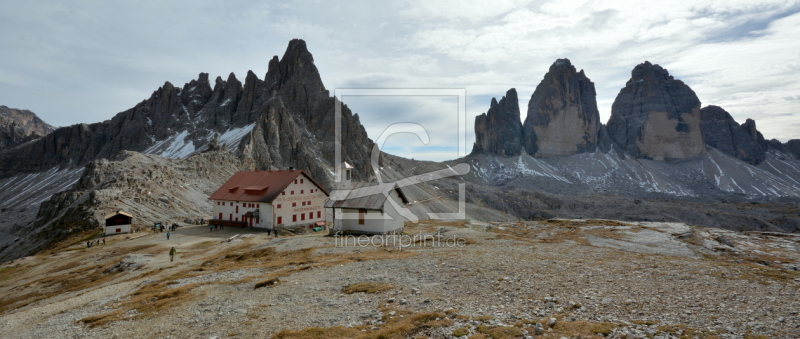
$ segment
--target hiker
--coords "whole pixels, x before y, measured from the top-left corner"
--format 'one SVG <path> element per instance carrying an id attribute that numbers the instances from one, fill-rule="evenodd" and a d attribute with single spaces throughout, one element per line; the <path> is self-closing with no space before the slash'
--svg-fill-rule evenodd
<path id="1" fill-rule="evenodd" d="M 200 224 L 203 225 L 201 224 L 205 224 L 205 220 L 201 218 Z"/>
<path id="2" fill-rule="evenodd" d="M 173 262 L 174 258 L 174 256 L 176 253 L 176 251 L 174 247 L 173 246 L 169 252 L 170 260 L 170 262 Z"/>
<path id="3" fill-rule="evenodd" d="M 103 245 L 106 245 L 106 238 L 104 238 L 102 239 Z"/>
<path id="4" fill-rule="evenodd" d="M 90 248 L 91 246 L 89 241 L 87 241 L 86 245 L 87 243 L 87 248 Z"/>
<path id="5" fill-rule="evenodd" d="M 214 228 L 214 226 L 210 224 L 209 225 L 210 232 L 213 232 Z"/>
<path id="6" fill-rule="evenodd" d="M 273 228 L 274 234 L 274 235 L 276 238 L 280 235 L 278 235 L 278 231 L 277 227 L 275 227 Z"/>
<path id="7" fill-rule="evenodd" d="M 169 232 L 166 233 L 167 240 L 169 240 L 171 233 Z"/>

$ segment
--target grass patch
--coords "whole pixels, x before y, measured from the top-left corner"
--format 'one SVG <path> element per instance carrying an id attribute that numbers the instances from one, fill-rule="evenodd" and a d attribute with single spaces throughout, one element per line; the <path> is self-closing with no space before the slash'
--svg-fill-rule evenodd
<path id="1" fill-rule="evenodd" d="M 367 282 L 363 282 L 344 286 L 341 291 L 346 294 L 361 293 L 378 293 L 384 291 L 389 290 L 394 288 L 394 286 L 387 284 L 383 283 Z"/>
<path id="2" fill-rule="evenodd" d="M 132 294 L 130 299 L 124 303 L 123 309 L 113 311 L 99 315 L 86 317 L 75 322 L 82 323 L 87 325 L 91 328 L 104 325 L 110 322 L 128 318 L 143 318 L 151 316 L 157 313 L 179 305 L 195 298 L 195 294 L 189 292 L 199 284 L 191 284 L 176 288 L 167 288 L 168 282 L 159 282 L 148 284 Z M 127 317 L 124 315 L 131 310 L 136 310 L 133 316 Z"/>
<path id="3" fill-rule="evenodd" d="M 340 326 L 324 328 L 318 327 L 314 327 L 298 330 L 283 330 L 273 335 L 272 339 L 331 339 L 350 338 L 359 339 L 378 338 L 391 339 L 412 338 L 423 333 L 428 329 L 442 327 L 451 326 L 452 322 L 444 313 L 438 312 L 432 312 L 428 313 L 412 314 L 401 318 L 397 317 L 387 318 L 386 322 L 380 325 L 374 330 L 369 326 L 358 326 L 347 328 Z"/>
<path id="4" fill-rule="evenodd" d="M 4 313 L 13 309 L 23 307 L 37 301 L 45 299 L 62 294 L 87 289 L 109 281 L 115 278 L 118 273 L 116 272 L 106 273 L 102 272 L 110 265 L 90 265 L 70 272 L 41 278 L 33 282 L 26 284 L 30 286 L 37 286 L 40 292 L 34 292 L 11 298 L 7 298 L 0 300 L 0 314 Z M 69 269 L 73 268 L 73 265 L 67 264 L 70 268 Z"/>
<path id="5" fill-rule="evenodd" d="M 3 281 L 10 278 L 14 276 L 14 273 L 19 266 L 20 265 L 14 265 L 16 266 L 12 266 L 0 267 L 0 281 Z"/>
<path id="6" fill-rule="evenodd" d="M 469 328 L 465 327 L 461 327 L 453 331 L 452 335 L 456 337 L 462 337 L 470 334 Z"/>
<path id="7" fill-rule="evenodd" d="M 697 338 L 704 339 L 717 339 L 721 338 L 714 332 L 692 328 L 682 324 L 675 325 L 667 325 L 657 327 L 661 331 L 677 337 L 683 339 Z"/>
<path id="8" fill-rule="evenodd" d="M 489 338 L 496 339 L 508 339 L 520 337 L 522 336 L 522 329 L 514 327 L 497 326 L 493 326 L 479 325 L 477 327 L 477 331 L 488 336 Z"/>

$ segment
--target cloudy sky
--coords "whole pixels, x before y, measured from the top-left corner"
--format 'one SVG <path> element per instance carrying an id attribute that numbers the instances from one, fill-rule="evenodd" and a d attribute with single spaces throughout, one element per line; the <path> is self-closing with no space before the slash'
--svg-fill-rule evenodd
<path id="1" fill-rule="evenodd" d="M 695 91 L 704 105 L 716 104 L 728 110 L 739 123 L 753 117 L 766 137 L 785 141 L 800 135 L 800 1 L 512 1 L 407 1 L 389 2 L 307 1 L 271 3 L 243 1 L 85 1 L 55 2 L 2 1 L 0 9 L 0 105 L 32 110 L 49 123 L 60 126 L 103 121 L 143 100 L 166 81 L 180 86 L 206 71 L 212 78 L 234 72 L 242 81 L 248 69 L 264 77 L 270 57 L 282 54 L 291 38 L 305 39 L 327 88 L 465 88 L 467 95 L 467 150 L 471 149 L 473 116 L 486 111 L 492 97 L 501 98 L 509 88 L 517 88 L 524 119 L 529 98 L 551 63 L 566 56 L 595 83 L 602 121 L 609 119 L 612 101 L 630 76 L 631 68 L 646 60 L 662 65 Z M 427 129 L 431 139 L 427 146 L 414 137 L 390 137 L 385 148 L 391 153 L 422 159 L 444 160 L 457 157 L 458 101 L 452 97 L 344 97 L 344 101 L 359 115 L 373 140 L 377 138 L 391 122 L 416 122 Z"/>

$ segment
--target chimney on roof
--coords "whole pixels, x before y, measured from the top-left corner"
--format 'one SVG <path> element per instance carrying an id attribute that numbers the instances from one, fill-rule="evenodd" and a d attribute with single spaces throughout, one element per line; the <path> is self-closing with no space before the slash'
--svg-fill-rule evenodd
<path id="1" fill-rule="evenodd" d="M 294 170 L 294 169 L 291 165 L 289 168 L 290 171 Z"/>

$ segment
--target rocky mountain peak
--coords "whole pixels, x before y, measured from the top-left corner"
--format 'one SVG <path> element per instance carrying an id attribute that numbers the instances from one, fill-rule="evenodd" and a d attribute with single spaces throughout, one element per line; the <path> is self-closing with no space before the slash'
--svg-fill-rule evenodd
<path id="1" fill-rule="evenodd" d="M 632 71 L 632 76 L 629 82 L 642 80 L 646 79 L 649 81 L 659 81 L 674 80 L 674 77 L 670 75 L 668 71 L 664 68 L 657 64 L 653 64 L 646 60 L 645 62 L 636 66 Z"/>
<path id="2" fill-rule="evenodd" d="M 265 80 L 268 86 L 275 89 L 279 89 L 291 83 L 302 83 L 305 90 L 317 93 L 325 90 L 324 86 L 317 68 L 316 68 L 312 54 L 308 50 L 305 41 L 298 39 L 293 39 L 289 43 L 283 57 L 279 59 L 276 55 L 270 60 L 267 74 Z"/>
<path id="3" fill-rule="evenodd" d="M 632 70 L 631 77 L 620 91 L 612 106 L 612 113 L 607 127 L 610 137 L 627 152 L 633 156 L 660 160 L 693 158 L 704 153 L 705 149 L 700 128 L 700 101 L 694 92 L 681 81 L 673 78 L 665 68 L 647 61 L 638 65 Z"/>
<path id="4" fill-rule="evenodd" d="M 759 132 L 756 126 L 756 122 L 752 119 L 748 119 L 740 126 L 750 137 L 752 141 L 760 145 L 766 149 L 767 147 L 767 143 L 764 137 L 761 132 Z"/>
<path id="5" fill-rule="evenodd" d="M 6 107 L 8 106 L 0 106 L 0 151 L 8 149 L 35 139 L 40 138 L 55 130 L 55 128 L 41 120 L 37 115 L 28 110 L 22 110 Z"/>
<path id="6" fill-rule="evenodd" d="M 512 87 L 499 102 L 493 97 L 488 111 L 476 117 L 475 126 L 475 135 L 476 139 L 472 153 L 479 153 L 483 152 L 505 156 L 512 156 L 521 154 L 522 146 L 522 125 L 520 119 L 520 112 L 516 90 Z"/>
<path id="7" fill-rule="evenodd" d="M 596 101 L 596 94 L 594 85 L 581 69 L 579 73 L 568 59 L 558 59 L 552 64 L 533 94 L 529 102 L 527 116 L 523 125 L 524 145 L 528 154 L 541 157 L 573 154 L 594 151 L 596 147 L 598 134 L 601 126 Z"/>
<path id="8" fill-rule="evenodd" d="M 738 158 L 751 164 L 756 165 L 763 161 L 766 155 L 765 148 L 750 136 L 748 129 L 749 123 L 740 126 L 727 111 L 718 106 L 711 105 L 701 109 L 701 121 L 700 125 L 702 132 L 705 144 L 727 154 Z M 752 122 L 753 129 L 756 123 Z"/>

